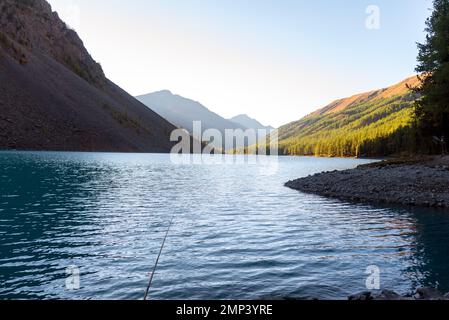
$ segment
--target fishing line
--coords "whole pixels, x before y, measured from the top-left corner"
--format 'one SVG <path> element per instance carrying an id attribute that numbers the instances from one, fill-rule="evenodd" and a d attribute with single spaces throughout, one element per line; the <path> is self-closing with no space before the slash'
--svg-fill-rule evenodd
<path id="1" fill-rule="evenodd" d="M 167 239 L 172 225 L 174 220 L 174 216 L 173 216 L 168 227 L 164 238 L 158 255 L 157 259 L 153 268 L 153 270 L 150 277 L 149 283 L 146 289 L 144 297 L 144 300 L 147 300 L 154 276 L 159 262 L 161 256 Z"/>

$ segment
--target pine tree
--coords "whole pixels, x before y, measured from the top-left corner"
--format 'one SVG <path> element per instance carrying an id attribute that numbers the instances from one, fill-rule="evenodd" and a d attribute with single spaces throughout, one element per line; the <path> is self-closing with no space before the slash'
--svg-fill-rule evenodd
<path id="1" fill-rule="evenodd" d="M 415 115 L 419 131 L 424 135 L 431 137 L 440 142 L 444 154 L 446 142 L 449 140 L 449 0 L 434 0 L 434 9 L 431 17 L 427 20 L 426 25 L 427 38 L 424 44 L 418 44 L 419 53 L 418 58 L 418 64 L 416 71 L 420 73 L 421 84 L 417 91 L 421 94 L 421 98 L 417 102 L 415 108 Z"/>

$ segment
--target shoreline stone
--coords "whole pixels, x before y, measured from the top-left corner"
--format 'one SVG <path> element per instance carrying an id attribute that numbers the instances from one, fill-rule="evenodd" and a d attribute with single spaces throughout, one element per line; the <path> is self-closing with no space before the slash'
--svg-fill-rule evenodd
<path id="1" fill-rule="evenodd" d="M 426 301 L 435 300 L 449 300 L 449 293 L 443 294 L 438 290 L 434 288 L 420 288 L 412 295 L 406 295 L 404 296 L 390 290 L 384 290 L 380 293 L 376 294 L 369 291 L 359 293 L 349 296 L 348 299 L 350 301 L 405 301 L 428 300 Z"/>
<path id="2" fill-rule="evenodd" d="M 363 165 L 351 170 L 326 172 L 287 182 L 285 186 L 295 190 L 327 197 L 336 198 L 349 201 L 405 205 L 416 207 L 441 208 L 449 209 L 449 157 L 436 157 L 418 161 L 405 161 L 391 160 L 367 165 Z"/>

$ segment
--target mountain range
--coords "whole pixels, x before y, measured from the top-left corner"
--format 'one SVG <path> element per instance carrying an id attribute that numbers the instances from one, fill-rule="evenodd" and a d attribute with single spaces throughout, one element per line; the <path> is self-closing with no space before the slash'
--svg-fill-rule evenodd
<path id="1" fill-rule="evenodd" d="M 75 151 L 169 152 L 172 145 L 169 138 L 174 126 L 107 79 L 100 65 L 92 59 L 78 35 L 66 25 L 44 0 L 1 0 L 0 8 L 0 149 Z"/>
<path id="2" fill-rule="evenodd" d="M 193 121 L 201 121 L 203 131 L 209 129 L 217 129 L 222 132 L 226 129 L 242 129 L 241 125 L 228 120 L 211 111 L 201 104 L 193 100 L 185 98 L 179 95 L 178 96 L 167 90 L 165 90 L 135 97 L 140 101 L 177 127 L 183 128 L 187 130 L 191 133 L 193 132 Z"/>
<path id="3" fill-rule="evenodd" d="M 202 121 L 202 130 L 217 129 L 223 133 L 227 129 L 273 129 L 244 114 L 227 120 L 197 102 L 174 94 L 166 90 L 134 98 L 107 78 L 100 64 L 93 59 L 76 33 L 64 23 L 45 0 L 0 0 L 0 149 L 74 151 L 169 152 L 173 144 L 168 137 L 177 126 L 192 132 L 192 121 Z M 418 97 L 409 89 L 419 84 L 418 78 L 414 76 L 390 87 L 372 91 L 337 100 L 301 119 L 279 128 L 279 151 L 285 155 L 347 156 L 377 156 L 388 155 L 408 150 L 413 140 L 411 125 L 414 100 Z M 247 141 L 250 146 L 255 141 Z"/>
<path id="4" fill-rule="evenodd" d="M 245 115 L 240 115 L 230 119 L 226 119 L 210 110 L 200 103 L 196 101 L 174 94 L 168 90 L 164 90 L 144 95 L 138 96 L 136 98 L 174 125 L 187 130 L 192 134 L 193 132 L 193 121 L 201 121 L 202 134 L 205 130 L 212 129 L 216 129 L 220 131 L 224 138 L 226 129 L 235 130 L 239 129 L 243 130 L 252 129 L 267 129 L 267 134 L 274 128 L 263 126 L 260 122 Z M 250 139 L 247 143 L 250 145 L 257 142 Z"/>

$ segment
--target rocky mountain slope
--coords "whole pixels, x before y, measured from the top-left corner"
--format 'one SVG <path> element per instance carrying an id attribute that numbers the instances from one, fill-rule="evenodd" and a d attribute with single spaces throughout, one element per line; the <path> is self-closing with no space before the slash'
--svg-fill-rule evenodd
<path id="1" fill-rule="evenodd" d="M 390 87 L 356 95 L 348 98 L 338 100 L 298 121 L 285 125 L 279 129 L 279 136 L 280 152 L 287 155 L 346 156 L 382 156 L 400 152 L 406 150 L 412 143 L 413 138 L 410 129 L 413 102 L 416 97 L 409 88 L 419 85 L 418 78 L 414 76 Z"/>
<path id="2" fill-rule="evenodd" d="M 173 126 L 106 78 L 100 65 L 93 60 L 76 33 L 68 28 L 45 0 L 0 0 L 0 149 L 84 151 L 159 152 L 168 152 L 173 144 L 168 140 Z"/>

